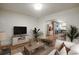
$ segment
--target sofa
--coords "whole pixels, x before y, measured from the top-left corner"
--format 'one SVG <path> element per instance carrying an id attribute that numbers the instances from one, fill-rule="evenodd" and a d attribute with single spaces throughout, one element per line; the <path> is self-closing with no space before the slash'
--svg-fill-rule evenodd
<path id="1" fill-rule="evenodd" d="M 59 49 L 59 48 L 64 41 L 65 46 L 70 49 L 70 50 L 67 55 L 75 55 L 79 55 L 79 44 L 76 44 L 71 42 L 59 40 L 57 39 L 55 44 L 55 48 L 47 55 L 55 55 L 56 50 Z M 65 55 L 67 54 L 63 54 L 65 53 L 65 49 L 64 51 L 63 49 L 62 54 L 59 55 Z"/>

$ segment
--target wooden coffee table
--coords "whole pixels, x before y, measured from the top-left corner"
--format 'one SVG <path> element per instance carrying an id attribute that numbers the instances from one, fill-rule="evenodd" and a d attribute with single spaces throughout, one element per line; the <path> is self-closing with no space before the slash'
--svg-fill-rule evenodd
<path id="1" fill-rule="evenodd" d="M 36 49 L 41 47 L 44 46 L 44 43 L 40 42 L 32 42 L 30 46 L 29 44 L 23 46 L 29 51 L 29 54 L 33 54 L 31 53 Z"/>

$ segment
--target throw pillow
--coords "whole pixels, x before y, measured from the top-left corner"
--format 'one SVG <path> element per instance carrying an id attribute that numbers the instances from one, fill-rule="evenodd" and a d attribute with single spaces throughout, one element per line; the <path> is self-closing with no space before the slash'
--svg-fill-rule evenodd
<path id="1" fill-rule="evenodd" d="M 61 53 L 57 50 L 56 50 L 54 55 L 59 55 Z"/>
<path id="2" fill-rule="evenodd" d="M 52 50 L 49 54 L 50 55 L 59 55 L 59 51 L 56 49 Z"/>
<path id="3" fill-rule="evenodd" d="M 59 48 L 58 51 L 62 51 L 60 50 L 64 47 L 66 51 L 67 55 L 70 50 L 70 48 L 66 47 L 66 44 L 65 46 L 64 41 Z"/>
<path id="4" fill-rule="evenodd" d="M 63 47 L 60 52 L 60 55 L 67 55 L 67 52 L 65 47 Z"/>
<path id="5" fill-rule="evenodd" d="M 60 50 L 65 46 L 64 41 L 59 48 L 58 51 L 62 51 Z"/>

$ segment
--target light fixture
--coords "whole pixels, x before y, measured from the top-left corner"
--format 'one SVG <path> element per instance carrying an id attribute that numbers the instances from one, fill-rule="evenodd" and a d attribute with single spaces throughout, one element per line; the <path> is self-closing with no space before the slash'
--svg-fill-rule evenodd
<path id="1" fill-rule="evenodd" d="M 36 10 L 41 10 L 42 8 L 42 4 L 38 3 L 40 4 L 34 4 L 35 11 Z"/>

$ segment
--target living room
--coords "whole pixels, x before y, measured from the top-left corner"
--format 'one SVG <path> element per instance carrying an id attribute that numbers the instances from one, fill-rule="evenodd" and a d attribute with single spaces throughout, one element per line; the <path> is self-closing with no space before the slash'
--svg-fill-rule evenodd
<path id="1" fill-rule="evenodd" d="M 73 28 L 76 28 L 76 32 L 79 27 L 78 19 L 79 17 L 79 4 L 77 3 L 47 3 L 43 4 L 45 3 L 40 4 L 26 3 L 3 3 L 1 4 L 0 5 L 0 39 L 1 37 L 0 42 L 0 50 L 1 54 L 6 55 L 6 54 L 13 55 L 24 55 L 22 54 L 27 55 L 68 55 L 79 54 L 79 52 L 75 51 L 74 48 L 75 48 L 79 49 L 77 47 L 79 46 L 78 44 L 79 40 L 78 40 L 79 38 L 78 37 L 74 39 L 74 40 L 69 37 L 66 35 L 64 35 L 71 27 L 70 26 L 71 24 Z M 60 49 L 59 49 L 60 51 L 57 50 L 59 46 L 60 44 Z M 60 26 L 61 26 L 61 29 L 57 30 Z M 62 37 L 59 36 L 62 35 L 63 32 L 63 35 Z M 68 50 L 70 51 L 68 54 Z M 42 9 L 42 10 L 39 9 L 43 8 Z M 62 31 L 59 30 L 63 29 L 62 30 Z M 70 41 L 73 40 L 72 42 Z M 61 47 L 64 46 L 66 47 Z M 57 43 L 57 47 L 56 45 Z M 35 8 L 36 7 L 38 8 Z M 23 28 L 25 29 L 22 29 Z M 20 30 L 17 30 L 18 29 Z M 48 40 L 45 40 L 46 39 Z M 29 51 L 26 51 L 27 50 Z M 72 52 L 73 51 L 75 52 Z"/>

